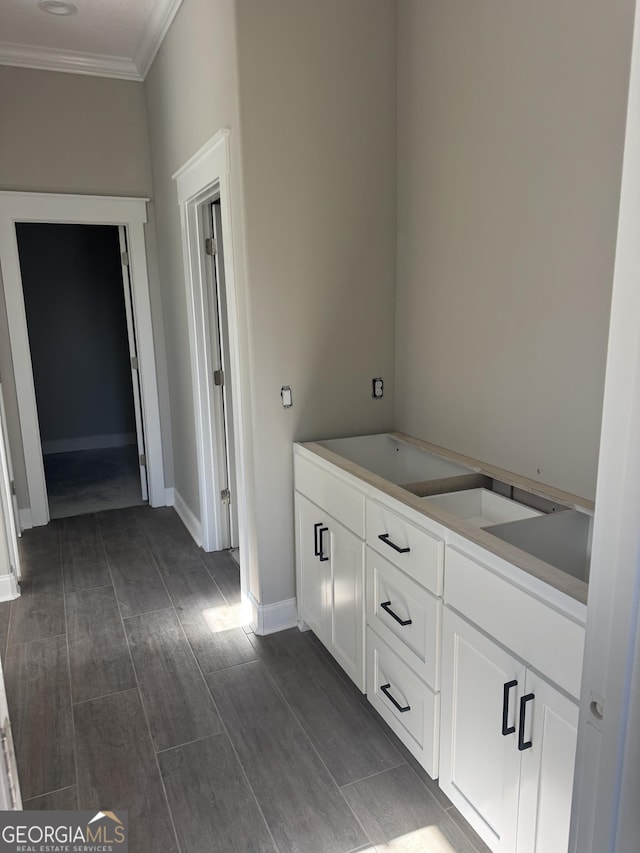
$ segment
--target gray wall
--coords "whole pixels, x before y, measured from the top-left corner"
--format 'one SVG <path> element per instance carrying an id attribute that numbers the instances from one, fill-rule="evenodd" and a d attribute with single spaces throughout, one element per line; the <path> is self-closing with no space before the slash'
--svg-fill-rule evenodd
<path id="1" fill-rule="evenodd" d="M 144 83 L 150 132 L 154 193 L 153 213 L 157 230 L 157 245 L 165 329 L 172 423 L 175 487 L 192 511 L 199 517 L 199 493 L 195 438 L 195 427 L 186 297 L 177 189 L 171 175 L 223 126 L 232 130 L 232 167 L 234 174 L 233 204 L 235 213 L 240 215 L 241 205 L 237 184 L 239 169 L 235 29 L 234 3 L 230 0 L 184 0 Z M 241 258 L 241 232 L 239 228 L 236 243 Z"/>
<path id="2" fill-rule="evenodd" d="M 144 88 L 140 83 L 88 76 L 0 66 L 0 189 L 78 193 L 147 197 L 151 195 L 152 187 Z M 154 252 L 155 238 L 152 221 L 147 230 L 149 270 L 161 414 L 166 483 L 171 486 L 173 476 L 170 422 L 160 298 Z M 29 505 L 3 292 L 0 301 L 0 362 L 19 506 Z"/>
<path id="3" fill-rule="evenodd" d="M 587 497 L 594 496 L 618 206 L 633 13 L 633 1 L 542 0 L 532 4 L 454 0 L 399 0 L 399 95 L 396 422 L 402 430 Z"/>
<path id="4" fill-rule="evenodd" d="M 294 596 L 292 441 L 384 430 L 393 426 L 393 351 L 395 263 L 395 220 L 396 14 L 393 0 L 271 0 L 267 3 L 238 0 L 238 57 L 246 220 L 247 276 L 251 313 L 251 372 L 253 396 L 256 522 L 261 574 L 261 599 L 265 604 Z M 371 399 L 371 378 L 385 377 L 385 397 L 378 402 Z M 293 387 L 294 408 L 283 410 L 278 390 L 285 384 Z"/>
<path id="5" fill-rule="evenodd" d="M 131 373 L 117 226 L 19 223 L 16 227 L 41 439 L 44 452 L 62 440 L 85 439 L 84 448 L 99 447 L 104 436 L 111 436 L 113 444 L 124 444 L 135 429 Z"/>

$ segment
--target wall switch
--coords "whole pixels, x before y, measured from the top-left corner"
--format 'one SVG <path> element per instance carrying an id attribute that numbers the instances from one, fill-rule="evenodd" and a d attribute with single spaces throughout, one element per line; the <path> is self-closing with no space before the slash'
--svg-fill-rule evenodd
<path id="1" fill-rule="evenodd" d="M 282 386 L 281 390 L 281 394 L 282 404 L 284 408 L 290 408 L 293 406 L 292 395 L 292 390 L 290 386 Z"/>
<path id="2" fill-rule="evenodd" d="M 372 378 L 372 396 L 375 400 L 383 397 L 383 378 Z"/>

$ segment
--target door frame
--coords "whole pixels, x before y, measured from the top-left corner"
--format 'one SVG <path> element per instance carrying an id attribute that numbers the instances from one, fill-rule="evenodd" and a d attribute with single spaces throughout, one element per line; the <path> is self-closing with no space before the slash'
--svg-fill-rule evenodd
<path id="1" fill-rule="evenodd" d="M 207 272 L 202 236 L 201 217 L 203 208 L 217 198 L 220 202 L 224 248 L 225 291 L 227 300 L 227 332 L 229 341 L 232 402 L 233 441 L 237 490 L 236 500 L 237 504 L 242 578 L 246 578 L 249 555 L 249 532 L 246 482 L 248 461 L 244 436 L 248 420 L 249 383 L 241 369 L 241 338 L 239 313 L 242 302 L 236 273 L 237 261 L 234 249 L 231 212 L 230 131 L 224 127 L 189 159 L 172 177 L 176 180 L 181 222 L 195 417 L 200 506 L 200 543 L 205 551 L 220 550 L 224 545 L 220 507 L 218 443 L 216 439 L 216 406 L 211 393 L 214 386 L 209 351 L 210 335 L 206 324 L 210 314 L 207 297 Z"/>
<path id="2" fill-rule="evenodd" d="M 0 258 L 9 328 L 30 506 L 30 521 L 33 526 L 46 525 L 50 519 L 26 315 L 15 224 L 19 222 L 119 225 L 126 227 L 129 243 L 129 266 L 133 295 L 134 320 L 137 339 L 149 487 L 149 501 L 152 506 L 166 505 L 159 407 L 144 230 L 147 220 L 146 199 L 22 192 L 0 192 Z M 29 525 L 22 512 L 24 528 Z"/>

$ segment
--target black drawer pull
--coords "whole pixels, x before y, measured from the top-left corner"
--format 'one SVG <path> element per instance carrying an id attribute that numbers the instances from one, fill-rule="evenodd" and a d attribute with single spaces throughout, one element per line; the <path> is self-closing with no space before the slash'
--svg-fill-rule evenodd
<path id="1" fill-rule="evenodd" d="M 502 735 L 505 736 L 514 733 L 516 730 L 515 724 L 512 726 L 508 726 L 509 704 L 509 698 L 510 690 L 518 684 L 517 680 L 511 680 L 513 681 L 506 682 L 503 687 L 503 697 L 502 720 Z"/>
<path id="2" fill-rule="evenodd" d="M 320 556 L 320 553 L 318 541 L 318 530 L 322 525 L 322 522 L 314 524 L 314 556 Z"/>
<path id="3" fill-rule="evenodd" d="M 402 706 L 400 705 L 390 692 L 390 683 L 388 683 L 379 687 L 385 695 L 398 710 L 402 713 L 410 711 L 410 705 Z"/>
<path id="4" fill-rule="evenodd" d="M 323 534 L 328 531 L 328 527 L 321 526 L 318 532 L 319 552 L 318 556 L 319 556 L 320 561 L 328 561 L 329 557 L 324 555 Z"/>
<path id="5" fill-rule="evenodd" d="M 399 553 L 406 553 L 410 552 L 410 547 L 403 548 L 390 541 L 389 534 L 382 534 L 377 537 L 394 550 Z"/>
<path id="6" fill-rule="evenodd" d="M 381 602 L 380 606 L 395 620 L 402 626 L 407 626 L 412 624 L 412 619 L 408 619 L 404 620 L 399 617 L 391 608 L 391 601 Z"/>
<path id="7" fill-rule="evenodd" d="M 527 703 L 535 698 L 532 692 L 521 697 L 520 702 L 520 714 L 518 740 L 518 750 L 523 751 L 532 747 L 532 741 L 530 740 L 526 742 L 524 741 L 526 706 Z"/>

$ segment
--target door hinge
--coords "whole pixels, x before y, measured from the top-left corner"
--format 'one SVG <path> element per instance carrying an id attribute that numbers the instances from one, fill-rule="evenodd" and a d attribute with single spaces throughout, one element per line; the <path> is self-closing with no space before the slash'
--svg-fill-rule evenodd
<path id="1" fill-rule="evenodd" d="M 16 492 L 15 481 L 12 480 L 10 484 L 11 492 L 12 496 L 16 496 Z"/>
<path id="2" fill-rule="evenodd" d="M 207 255 L 212 256 L 217 256 L 217 242 L 215 238 L 205 238 L 205 251 Z"/>
<path id="3" fill-rule="evenodd" d="M 144 454 L 140 454 L 139 458 L 139 462 L 140 466 L 146 466 L 147 462 L 146 458 L 146 454 L 142 453 Z"/>
<path id="4" fill-rule="evenodd" d="M 221 498 L 221 502 L 224 504 L 230 504 L 231 500 L 231 494 L 229 489 L 223 489 L 220 494 Z"/>
<path id="5" fill-rule="evenodd" d="M 129 266 L 129 258 L 128 253 L 129 252 L 125 251 L 121 253 L 121 261 L 123 266 Z"/>
<path id="6" fill-rule="evenodd" d="M 139 365 L 138 358 L 137 356 L 132 356 L 131 359 L 131 365 L 132 369 L 137 370 L 139 369 Z"/>
<path id="7" fill-rule="evenodd" d="M 214 386 L 224 386 L 224 374 L 223 370 L 219 369 L 220 370 L 214 370 L 213 376 Z"/>

